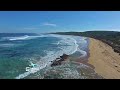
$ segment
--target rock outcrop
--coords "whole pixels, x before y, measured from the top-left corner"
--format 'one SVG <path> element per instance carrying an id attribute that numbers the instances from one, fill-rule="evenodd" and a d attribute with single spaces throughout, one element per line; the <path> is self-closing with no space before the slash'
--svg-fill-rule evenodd
<path id="1" fill-rule="evenodd" d="M 61 65 L 62 61 L 65 61 L 68 57 L 70 55 L 64 54 L 61 56 L 59 57 L 61 58 L 56 58 L 56 61 L 55 59 L 51 65 L 52 66 L 54 66 Z"/>

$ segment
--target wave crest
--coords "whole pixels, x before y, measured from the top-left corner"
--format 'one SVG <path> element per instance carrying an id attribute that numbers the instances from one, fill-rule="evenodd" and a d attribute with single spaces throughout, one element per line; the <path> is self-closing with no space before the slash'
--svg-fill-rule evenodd
<path id="1" fill-rule="evenodd" d="M 80 42 L 79 38 L 80 40 L 80 37 L 75 38 L 72 36 L 67 36 L 61 35 L 63 36 L 59 35 L 45 35 L 47 36 L 44 35 L 40 37 L 55 37 L 60 38 L 60 42 L 59 40 L 58 43 L 55 43 L 59 46 L 60 50 L 56 51 L 46 51 L 46 50 L 44 51 L 48 54 L 46 56 L 41 58 L 41 60 L 40 60 L 36 63 L 38 66 L 39 67 L 35 67 L 31 68 L 31 70 L 22 74 L 20 74 L 20 75 L 16 77 L 16 79 L 20 79 L 25 77 L 31 74 L 32 73 L 34 73 L 48 66 L 50 66 L 52 60 L 53 61 L 54 60 L 65 53 L 66 54 L 70 55 L 76 52 L 76 51 L 80 51 L 82 53 L 82 57 L 86 55 L 87 53 L 84 51 L 79 49 L 78 46 L 79 46 L 77 42 L 78 42 L 78 39 Z"/>

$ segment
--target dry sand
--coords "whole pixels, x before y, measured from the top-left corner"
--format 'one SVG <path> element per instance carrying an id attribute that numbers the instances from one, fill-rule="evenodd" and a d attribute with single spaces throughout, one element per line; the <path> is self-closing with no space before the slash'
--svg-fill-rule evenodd
<path id="1" fill-rule="evenodd" d="M 88 63 L 94 66 L 95 68 L 94 67 L 95 72 L 102 76 L 103 77 L 107 79 L 120 79 L 120 56 L 117 52 L 116 54 L 113 49 L 108 45 L 98 40 L 90 38 L 89 50 L 90 56 L 88 60 Z"/>

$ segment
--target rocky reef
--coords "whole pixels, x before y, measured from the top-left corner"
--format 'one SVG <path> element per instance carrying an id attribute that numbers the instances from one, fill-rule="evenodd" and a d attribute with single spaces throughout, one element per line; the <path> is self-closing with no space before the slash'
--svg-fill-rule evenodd
<path id="1" fill-rule="evenodd" d="M 51 66 L 49 66 L 37 72 L 26 77 L 24 78 L 27 79 L 102 79 L 104 78 L 100 76 L 96 73 L 95 72 L 91 67 L 86 65 L 82 63 L 79 63 L 74 61 L 70 61 L 69 59 L 69 55 L 65 54 L 64 54 L 52 62 Z"/>
<path id="2" fill-rule="evenodd" d="M 55 58 L 57 59 L 53 61 L 51 65 L 51 67 L 59 65 L 61 65 L 62 61 L 64 61 L 69 58 L 67 57 L 70 55 L 64 54 L 58 58 Z"/>

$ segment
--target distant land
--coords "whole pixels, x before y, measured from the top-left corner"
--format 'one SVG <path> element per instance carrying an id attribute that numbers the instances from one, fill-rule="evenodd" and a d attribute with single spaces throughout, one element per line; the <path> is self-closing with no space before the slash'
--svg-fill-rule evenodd
<path id="1" fill-rule="evenodd" d="M 120 32 L 114 31 L 87 31 L 85 32 L 56 32 L 51 34 L 55 34 L 66 35 L 70 35 L 81 36 L 88 37 L 92 38 L 97 39 L 109 45 L 113 48 L 115 52 L 119 53 L 120 56 Z"/>

